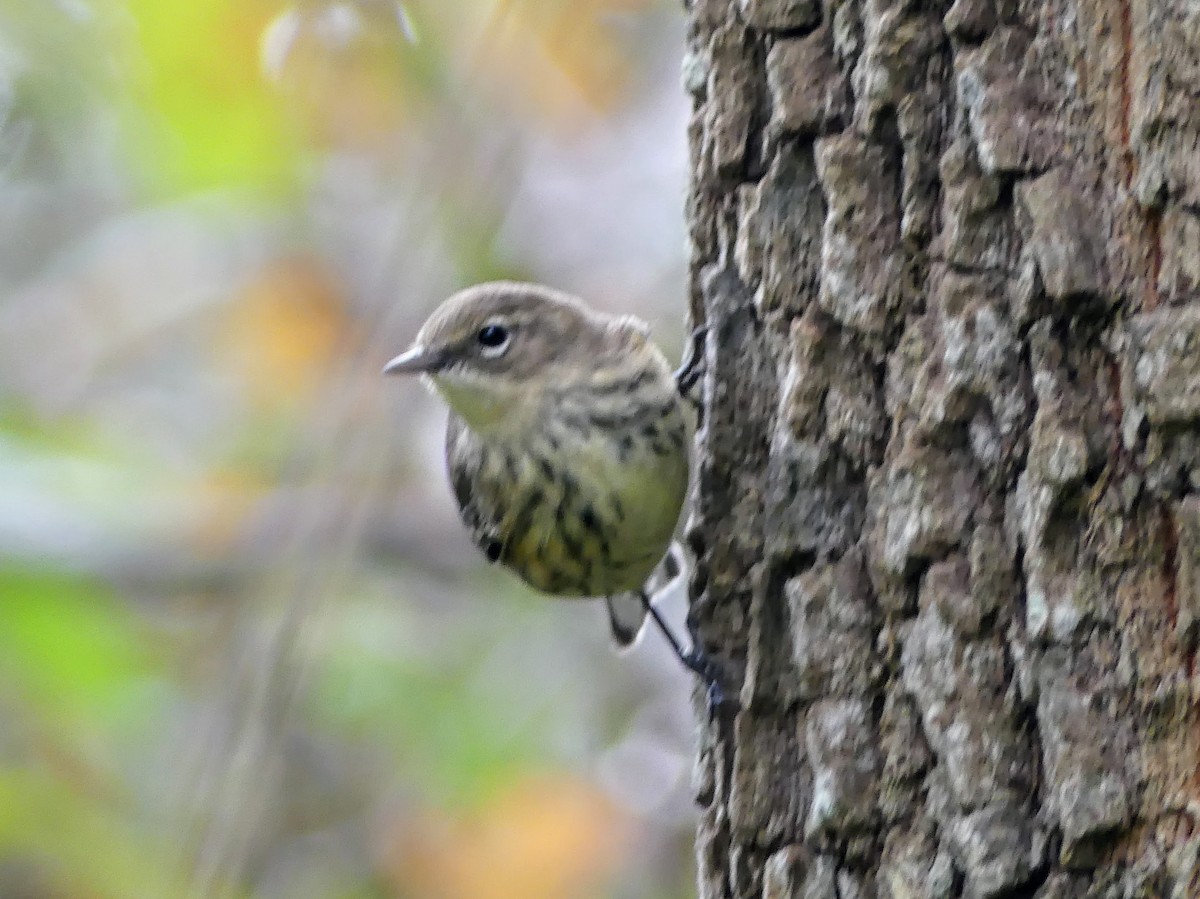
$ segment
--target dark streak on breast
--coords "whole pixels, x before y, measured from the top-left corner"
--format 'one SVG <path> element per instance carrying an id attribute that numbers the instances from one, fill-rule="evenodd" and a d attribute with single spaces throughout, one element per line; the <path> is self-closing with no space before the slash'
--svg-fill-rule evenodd
<path id="1" fill-rule="evenodd" d="M 584 556 L 582 543 L 569 529 L 565 529 L 558 534 L 570 560 L 571 559 L 582 562 Z"/>
<path id="2" fill-rule="evenodd" d="M 620 429 L 627 424 L 627 416 L 622 416 L 610 413 L 592 412 L 588 414 L 588 419 L 591 425 L 602 430 L 613 431 Z"/>
<path id="3" fill-rule="evenodd" d="M 545 503 L 545 493 L 539 488 L 535 487 L 528 494 L 514 518 L 509 531 L 508 539 L 512 541 L 521 541 L 529 529 L 538 509 Z"/>
<path id="4" fill-rule="evenodd" d="M 601 529 L 593 508 L 590 504 L 586 504 L 580 514 L 580 521 L 585 528 L 598 536 L 602 535 Z"/>
<path id="5" fill-rule="evenodd" d="M 619 439 L 617 443 L 618 460 L 623 463 L 627 461 L 633 449 L 633 438 L 628 434 L 623 434 Z"/>
<path id="6" fill-rule="evenodd" d="M 579 494 L 580 490 L 578 481 L 569 471 L 561 471 L 559 478 L 562 488 L 562 504 L 567 505 L 573 497 Z"/>
<path id="7" fill-rule="evenodd" d="M 591 433 L 591 426 L 587 419 L 577 414 L 571 413 L 565 413 L 561 419 L 563 428 L 583 439 L 587 439 Z"/>

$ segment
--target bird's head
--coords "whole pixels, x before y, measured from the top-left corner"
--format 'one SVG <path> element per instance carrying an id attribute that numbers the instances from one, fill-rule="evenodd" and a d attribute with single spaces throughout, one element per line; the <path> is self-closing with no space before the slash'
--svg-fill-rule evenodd
<path id="1" fill-rule="evenodd" d="M 384 366 L 384 374 L 420 374 L 474 430 L 485 432 L 522 427 L 539 407 L 548 388 L 559 389 L 587 379 L 608 358 L 632 341 L 645 340 L 645 327 L 636 319 L 603 315 L 590 310 L 580 300 L 539 285 L 509 282 L 493 282 L 470 287 L 446 299 L 424 323 L 411 347 Z"/>

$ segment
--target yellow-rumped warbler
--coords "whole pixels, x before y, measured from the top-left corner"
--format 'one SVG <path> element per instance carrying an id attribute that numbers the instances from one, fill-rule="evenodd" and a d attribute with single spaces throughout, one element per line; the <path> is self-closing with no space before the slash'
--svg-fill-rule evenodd
<path id="1" fill-rule="evenodd" d="M 648 611 L 683 661 L 714 685 L 714 668 L 695 650 L 685 652 L 654 609 L 644 585 L 662 561 L 677 572 L 678 560 L 668 553 L 688 486 L 690 430 L 680 387 L 661 351 L 649 339 L 647 325 L 636 317 L 599 314 L 574 297 L 534 284 L 495 282 L 468 288 L 450 297 L 427 319 L 410 349 L 384 366 L 385 374 L 419 374 L 451 406 L 445 448 L 450 479 L 463 522 L 486 557 L 510 569 L 537 590 L 561 597 L 606 597 L 615 639 L 625 645 L 635 637 Z M 679 376 L 685 389 L 696 376 L 689 364 Z"/>

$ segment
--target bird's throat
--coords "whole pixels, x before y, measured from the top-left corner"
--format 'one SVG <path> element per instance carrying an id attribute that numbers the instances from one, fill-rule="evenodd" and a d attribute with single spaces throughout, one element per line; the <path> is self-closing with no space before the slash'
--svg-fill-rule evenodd
<path id="1" fill-rule="evenodd" d="M 433 376 L 433 388 L 471 429 L 482 436 L 501 436 L 512 433 L 522 433 L 528 426 L 537 409 L 537 400 L 532 391 L 497 380 L 487 384 L 463 379 Z"/>

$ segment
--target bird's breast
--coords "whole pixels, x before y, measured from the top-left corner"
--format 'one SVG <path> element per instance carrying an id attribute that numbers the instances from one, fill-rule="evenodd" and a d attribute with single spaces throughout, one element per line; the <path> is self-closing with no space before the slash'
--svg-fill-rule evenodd
<path id="1" fill-rule="evenodd" d="M 464 520 L 481 548 L 537 589 L 557 595 L 598 596 L 639 588 L 660 560 L 672 538 L 686 492 L 688 476 L 687 427 L 679 402 L 672 393 L 643 404 L 564 403 L 539 419 L 538 426 L 513 439 L 486 439 L 464 427 L 450 429 L 447 450 L 452 479 Z"/>

